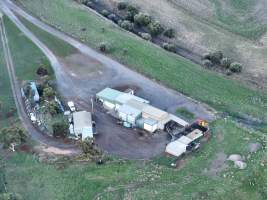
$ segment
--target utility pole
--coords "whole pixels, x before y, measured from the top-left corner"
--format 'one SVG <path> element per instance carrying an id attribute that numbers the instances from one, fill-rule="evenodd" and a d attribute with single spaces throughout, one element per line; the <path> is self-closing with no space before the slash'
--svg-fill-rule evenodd
<path id="1" fill-rule="evenodd" d="M 91 111 L 93 115 L 94 112 L 94 106 L 93 97 L 91 97 L 91 104 L 92 110 Z"/>

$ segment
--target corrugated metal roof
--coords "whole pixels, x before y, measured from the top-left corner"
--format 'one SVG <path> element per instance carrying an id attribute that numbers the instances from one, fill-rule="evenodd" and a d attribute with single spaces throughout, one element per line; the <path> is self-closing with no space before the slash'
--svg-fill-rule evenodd
<path id="1" fill-rule="evenodd" d="M 185 136 L 181 136 L 177 141 L 178 141 L 186 145 L 190 144 L 193 140 Z"/>
<path id="2" fill-rule="evenodd" d="M 200 130 L 198 129 L 196 129 L 187 135 L 185 136 L 187 137 L 193 140 L 193 141 L 198 139 L 202 137 L 203 136 L 203 132 Z"/>
<path id="3" fill-rule="evenodd" d="M 123 94 L 122 92 L 109 88 L 105 88 L 105 89 L 96 94 L 96 97 L 107 101 L 114 102 L 115 102 L 115 99 L 119 96 Z"/>
<path id="4" fill-rule="evenodd" d="M 74 129 L 80 129 L 88 127 L 92 127 L 92 117 L 90 112 L 82 111 L 80 112 L 75 112 L 73 113 L 73 117 Z"/>
<path id="5" fill-rule="evenodd" d="M 126 102 L 126 105 L 128 105 L 132 107 L 141 111 L 147 106 L 147 103 L 145 103 L 138 101 L 134 99 L 130 99 L 130 100 Z"/>
<path id="6" fill-rule="evenodd" d="M 126 93 L 122 93 L 122 94 L 117 96 L 115 100 L 117 104 L 118 103 L 122 105 L 125 104 L 130 100 L 134 100 L 145 103 L 149 103 L 150 102 L 146 100 L 141 98 L 134 95 L 133 95 Z"/>
<path id="7" fill-rule="evenodd" d="M 149 118 L 145 119 L 144 118 L 144 123 L 149 125 L 152 126 L 158 123 L 157 122 L 157 121 L 153 119 Z"/>
<path id="8" fill-rule="evenodd" d="M 163 120 L 167 118 L 169 114 L 168 113 L 164 111 L 154 107 L 150 105 L 148 105 L 143 108 L 143 113 L 151 117 L 148 117 L 156 120 L 159 121 Z"/>
<path id="9" fill-rule="evenodd" d="M 137 116 L 141 115 L 141 111 L 132 107 L 128 105 L 124 104 L 125 105 L 120 106 L 118 110 L 118 112 L 123 113 L 129 115 L 133 117 L 139 117 Z"/>

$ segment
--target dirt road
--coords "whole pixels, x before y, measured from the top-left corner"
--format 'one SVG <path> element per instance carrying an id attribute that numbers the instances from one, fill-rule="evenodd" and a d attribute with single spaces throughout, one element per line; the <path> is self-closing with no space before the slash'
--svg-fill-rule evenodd
<path id="1" fill-rule="evenodd" d="M 49 59 L 56 75 L 58 89 L 66 99 L 71 99 L 78 103 L 82 109 L 90 110 L 90 99 L 97 92 L 106 87 L 121 88 L 133 87 L 137 89 L 137 95 L 147 99 L 154 105 L 164 110 L 174 113 L 178 107 L 185 107 L 194 114 L 198 118 L 203 118 L 210 121 L 215 118 L 214 114 L 205 106 L 173 90 L 167 88 L 135 72 L 115 61 L 103 55 L 65 34 L 47 25 L 26 13 L 18 7 L 9 1 L 2 1 L 2 10 L 17 26 L 20 30 L 40 48 Z M 157 155 L 163 151 L 168 140 L 166 134 L 149 137 L 142 137 L 138 132 L 131 129 L 125 129 L 118 125 L 116 125 L 116 121 L 108 115 L 97 109 L 94 114 L 96 119 L 98 132 L 101 133 L 97 137 L 97 144 L 102 148 L 110 153 L 129 158 L 148 158 Z M 81 53 L 64 58 L 58 58 L 35 36 L 23 25 L 10 9 L 22 16 L 40 28 L 61 39 L 77 48 Z M 97 66 L 94 64 L 98 62 Z"/>

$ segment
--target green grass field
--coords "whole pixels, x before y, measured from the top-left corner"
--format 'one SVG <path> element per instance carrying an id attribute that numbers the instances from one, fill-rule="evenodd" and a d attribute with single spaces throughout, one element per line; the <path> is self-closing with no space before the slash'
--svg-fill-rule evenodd
<path id="1" fill-rule="evenodd" d="M 44 1 L 37 0 L 33 2 L 29 0 L 25 0 L 20 2 L 29 10 L 37 16 L 42 16 L 43 20 L 52 25 L 75 37 L 80 39 L 96 49 L 100 43 L 104 41 L 110 44 L 112 48 L 111 56 L 116 59 L 134 69 L 150 77 L 160 81 L 167 86 L 175 89 L 185 94 L 208 104 L 221 111 L 229 113 L 233 115 L 239 115 L 244 117 L 249 116 L 255 117 L 265 121 L 267 117 L 266 114 L 267 95 L 248 88 L 237 82 L 212 72 L 205 70 L 189 61 L 156 47 L 150 43 L 144 41 L 134 36 L 129 35 L 128 33 L 103 20 L 99 17 L 92 13 L 80 8 L 75 2 L 68 0 L 62 0 L 54 1 L 50 0 Z M 126 56 L 122 53 L 125 48 L 129 51 Z M 86 28 L 86 31 L 81 31 L 82 28 Z M 105 29 L 104 33 L 102 28 Z"/>
<path id="2" fill-rule="evenodd" d="M 69 55 L 74 54 L 77 52 L 77 49 L 76 49 L 70 45 L 59 39 L 58 39 L 52 35 L 33 25 L 33 24 L 21 17 L 19 17 L 19 18 L 28 29 L 35 35 L 44 43 L 46 44 L 46 46 L 58 56 L 61 57 L 65 57 Z"/>
<path id="3" fill-rule="evenodd" d="M 14 101 L 10 83 L 9 78 L 8 72 L 6 66 L 6 62 L 5 62 L 2 40 L 0 40 L 0 85 L 0 101 L 2 104 L 0 110 L 0 128 L 7 126 L 11 123 L 9 122 L 13 123 L 17 118 L 16 113 L 15 116 L 9 119 L 7 119 L 6 114 L 12 109 L 16 107 Z"/>
<path id="4" fill-rule="evenodd" d="M 23 34 L 19 31 L 17 27 L 7 18 L 5 16 L 4 20 L 6 28 L 7 35 L 9 40 L 9 45 L 11 52 L 15 68 L 16 74 L 19 80 L 35 80 L 39 78 L 36 72 L 38 68 L 39 67 L 43 64 L 45 63 L 49 63 L 47 59 L 43 53 Z"/>
<path id="5" fill-rule="evenodd" d="M 100 199 L 170 199 L 172 198 L 184 200 L 195 199 L 210 199 L 227 200 L 236 199 L 249 200 L 253 199 L 262 200 L 266 198 L 267 180 L 267 170 L 259 164 L 265 160 L 267 155 L 265 150 L 261 150 L 256 153 L 250 154 L 248 151 L 248 141 L 243 137 L 250 137 L 252 142 L 262 139 L 263 135 L 258 132 L 250 132 L 237 126 L 236 124 L 229 120 L 220 120 L 212 124 L 212 128 L 214 136 L 208 143 L 203 146 L 200 152 L 196 152 L 190 155 L 185 158 L 185 167 L 179 170 L 174 169 L 170 167 L 170 163 L 167 165 L 158 164 L 158 159 L 143 164 L 138 161 L 132 161 L 119 164 L 117 161 L 100 166 L 95 165 L 94 163 L 77 164 L 56 164 L 52 165 L 40 163 L 37 157 L 23 153 L 16 153 L 6 162 L 6 177 L 8 190 L 12 192 L 18 193 L 28 200 L 59 199 L 74 199 L 78 200 L 91 199 L 98 194 Z M 244 170 L 238 170 L 234 168 L 232 163 L 226 161 L 228 167 L 224 169 L 220 170 L 221 165 L 213 166 L 219 152 L 228 155 L 234 153 L 239 153 L 244 156 L 251 155 L 250 159 L 246 160 L 248 167 Z M 218 170 L 217 175 L 212 174 L 213 169 Z M 253 182 L 256 186 L 249 186 L 249 182 Z M 219 137 L 223 134 L 223 139 Z M 260 173 L 260 178 L 256 175 Z"/>

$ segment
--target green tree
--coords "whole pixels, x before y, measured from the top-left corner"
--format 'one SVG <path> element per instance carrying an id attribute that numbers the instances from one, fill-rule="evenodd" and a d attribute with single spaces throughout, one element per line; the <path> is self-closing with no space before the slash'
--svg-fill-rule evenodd
<path id="1" fill-rule="evenodd" d="M 7 128 L 3 128 L 0 132 L 0 142 L 3 143 L 4 147 L 4 148 L 8 148 L 12 143 L 21 144 L 25 142 L 26 142 L 28 136 L 22 128 L 14 127 L 9 127 Z"/>
<path id="2" fill-rule="evenodd" d="M 134 23 L 140 26 L 148 26 L 146 25 L 150 24 L 151 20 L 151 18 L 148 14 L 140 13 L 134 16 Z"/>
<path id="3" fill-rule="evenodd" d="M 56 137 L 60 137 L 65 138 L 69 132 L 69 127 L 67 122 L 63 121 L 64 122 L 57 122 L 52 125 L 53 131 L 53 136 Z"/>
<path id="4" fill-rule="evenodd" d="M 151 22 L 148 26 L 149 32 L 150 30 L 151 35 L 156 36 L 161 34 L 164 30 L 164 29 L 159 22 Z"/>
<path id="5" fill-rule="evenodd" d="M 46 99 L 50 99 L 54 97 L 55 96 L 55 92 L 53 88 L 49 87 L 45 87 L 47 88 L 44 88 L 43 93 L 43 97 Z"/>
<path id="6" fill-rule="evenodd" d="M 47 105 L 48 112 L 53 116 L 57 114 L 59 112 L 59 108 L 57 103 L 54 101 L 50 101 Z"/>

